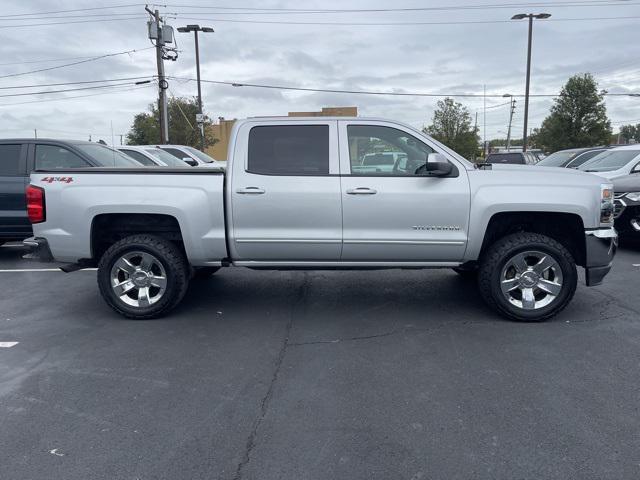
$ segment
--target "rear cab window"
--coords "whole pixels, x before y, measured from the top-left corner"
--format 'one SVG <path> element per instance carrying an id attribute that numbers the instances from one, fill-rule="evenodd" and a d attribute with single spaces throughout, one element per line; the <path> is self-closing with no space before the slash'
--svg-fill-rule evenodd
<path id="1" fill-rule="evenodd" d="M 23 145 L 18 143 L 16 144 L 0 144 L 0 176 L 23 176 L 25 175 L 22 151 Z"/>
<path id="2" fill-rule="evenodd" d="M 40 144 L 36 144 L 35 149 L 35 170 L 53 170 L 60 169 L 83 168 L 89 168 L 91 165 L 75 153 L 64 147 L 56 145 Z"/>
<path id="3" fill-rule="evenodd" d="M 269 125 L 252 127 L 249 134 L 247 165 L 247 171 L 251 173 L 265 175 L 300 176 L 311 175 L 328 175 L 330 159 L 329 125 Z"/>

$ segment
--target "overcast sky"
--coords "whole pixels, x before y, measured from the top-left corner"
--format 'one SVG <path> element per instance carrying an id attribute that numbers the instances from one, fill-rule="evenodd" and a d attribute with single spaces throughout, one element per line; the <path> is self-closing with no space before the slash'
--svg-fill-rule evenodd
<path id="1" fill-rule="evenodd" d="M 455 94 L 482 94 L 485 85 L 488 94 L 524 94 L 527 26 L 525 21 L 447 25 L 299 25 L 268 23 L 244 23 L 250 20 L 336 23 L 467 22 L 508 20 L 513 14 L 532 11 L 552 13 L 552 20 L 535 21 L 531 93 L 556 94 L 571 74 L 593 72 L 601 87 L 611 92 L 640 92 L 640 43 L 636 41 L 640 16 L 640 2 L 585 0 L 562 7 L 566 0 L 518 3 L 518 7 L 393 12 L 309 13 L 287 14 L 275 11 L 223 10 L 202 7 L 358 9 L 472 6 L 516 4 L 514 0 L 428 0 L 365 1 L 361 0 L 281 1 L 186 0 L 159 8 L 173 27 L 194 23 L 215 28 L 216 32 L 202 35 L 200 44 L 202 79 L 319 88 Z M 111 124 L 117 144 L 130 127 L 134 116 L 157 98 L 157 88 L 152 85 L 133 86 L 129 84 L 111 88 L 6 97 L 10 95 L 94 86 L 87 84 L 42 87 L 37 85 L 151 76 L 156 73 L 155 53 L 147 39 L 145 6 L 137 4 L 106 9 L 47 14 L 43 12 L 108 6 L 112 3 L 66 0 L 3 0 L 0 16 L 0 39 L 3 53 L 0 64 L 0 116 L 0 137 L 37 136 L 103 140 L 111 143 Z M 317 110 L 325 106 L 358 106 L 360 115 L 389 117 L 420 127 L 429 123 L 438 98 L 376 96 L 329 93 L 308 93 L 221 85 L 203 84 L 204 112 L 211 117 L 236 118 L 259 115 L 286 115 L 288 111 Z M 179 60 L 165 63 L 168 76 L 195 78 L 195 58 L 192 34 L 177 33 Z M 607 97 L 607 109 L 615 131 L 624 122 L 640 122 L 640 97 Z M 488 98 L 486 116 L 487 139 L 506 136 L 508 109 L 503 98 Z M 531 98 L 530 127 L 539 127 L 553 100 L 549 98 Z M 143 51 L 100 59 L 73 66 L 19 76 L 9 75 L 62 65 L 91 57 L 134 49 Z M 196 82 L 170 80 L 169 95 L 180 96 L 196 95 Z M 483 98 L 459 98 L 477 118 L 483 136 Z M 519 99 L 514 121 L 515 135 L 520 138 L 523 120 L 523 99 Z M 34 25 L 74 21 L 78 24 Z M 30 88 L 6 89 L 14 86 L 34 86 Z M 560 21 L 587 18 L 595 20 Z"/>

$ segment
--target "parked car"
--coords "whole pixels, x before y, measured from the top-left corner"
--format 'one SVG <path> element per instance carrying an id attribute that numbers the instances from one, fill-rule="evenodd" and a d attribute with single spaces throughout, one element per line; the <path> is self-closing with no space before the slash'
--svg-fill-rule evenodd
<path id="1" fill-rule="evenodd" d="M 534 165 L 538 161 L 535 155 L 529 152 L 515 152 L 512 151 L 508 152 L 502 152 L 490 153 L 485 160 L 485 163 L 498 164 L 521 164 Z"/>
<path id="2" fill-rule="evenodd" d="M 197 149 L 190 146 L 178 145 L 157 145 L 155 146 L 171 154 L 177 158 L 192 166 L 214 166 L 223 167 L 224 163 L 213 158 Z"/>
<path id="3" fill-rule="evenodd" d="M 632 173 L 640 172 L 640 144 L 626 146 L 613 148 L 601 153 L 579 166 L 578 169 L 587 172 L 595 173 L 600 176 L 608 179 L 612 179 L 628 175 Z"/>
<path id="4" fill-rule="evenodd" d="M 635 173 L 624 177 L 620 177 L 613 180 L 615 196 L 614 204 L 615 208 L 615 228 L 622 237 L 632 237 L 640 239 L 640 173 Z"/>
<path id="5" fill-rule="evenodd" d="M 559 313 L 573 297 L 578 279 L 576 264 L 585 268 L 587 285 L 599 285 L 610 269 L 618 238 L 613 226 L 613 191 L 610 183 L 594 175 L 554 168 L 531 168 L 524 176 L 519 165 L 474 165 L 440 143 L 408 125 L 385 120 L 341 117 L 286 117 L 239 120 L 233 125 L 227 169 L 148 169 L 131 174 L 105 169 L 102 175 L 90 175 L 80 168 L 53 173 L 71 181 L 54 181 L 50 171 L 33 172 L 29 188 L 29 211 L 37 243 L 58 261 L 67 262 L 66 271 L 97 265 L 99 290 L 107 303 L 120 314 L 137 319 L 157 317 L 176 307 L 185 294 L 193 269 L 210 274 L 221 267 L 238 266 L 261 269 L 454 268 L 465 274 L 475 271 L 483 298 L 500 313 L 515 320 L 540 321 Z M 353 173 L 363 157 L 351 145 L 375 145 L 383 142 L 391 145 L 419 167 L 390 172 Z"/>
<path id="6" fill-rule="evenodd" d="M 599 147 L 579 148 L 561 150 L 553 153 L 537 163 L 538 166 L 553 167 L 576 168 L 601 153 L 612 147 L 600 146 Z"/>
<path id="7" fill-rule="evenodd" d="M 1 139 L 0 144 L 0 244 L 10 241 L 22 240 L 32 235 L 32 228 L 27 216 L 25 190 L 29 180 L 29 174 L 35 169 L 43 169 L 54 173 L 62 169 L 111 166 L 120 167 L 137 167 L 139 163 L 120 153 L 100 144 L 87 142 L 64 141 L 45 139 Z"/>
<path id="8" fill-rule="evenodd" d="M 143 165 L 148 166 L 190 167 L 191 166 L 167 152 L 154 146 L 132 146 L 128 145 L 124 146 L 116 147 L 117 150 L 129 156 Z"/>

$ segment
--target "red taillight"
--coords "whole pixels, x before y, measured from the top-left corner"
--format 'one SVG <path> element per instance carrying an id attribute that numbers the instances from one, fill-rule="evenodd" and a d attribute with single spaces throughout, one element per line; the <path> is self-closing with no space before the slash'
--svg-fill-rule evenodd
<path id="1" fill-rule="evenodd" d="M 27 212 L 29 220 L 33 224 L 44 222 L 46 220 L 45 205 L 45 194 L 44 189 L 29 184 L 26 189 Z"/>

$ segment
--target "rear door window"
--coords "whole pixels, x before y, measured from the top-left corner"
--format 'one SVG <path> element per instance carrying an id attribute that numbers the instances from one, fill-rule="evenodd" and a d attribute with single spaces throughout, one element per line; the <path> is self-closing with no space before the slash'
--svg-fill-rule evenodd
<path id="1" fill-rule="evenodd" d="M 251 129 L 249 134 L 248 157 L 248 171 L 252 173 L 270 175 L 288 175 L 292 176 L 307 175 L 327 175 L 329 171 L 329 125 L 275 125 L 273 126 L 258 126 Z"/>
<path id="2" fill-rule="evenodd" d="M 2 144 L 0 147 L 0 176 L 19 176 L 23 174 L 23 169 L 20 162 L 22 146 L 21 144 Z"/>
<path id="3" fill-rule="evenodd" d="M 52 145 L 38 144 L 35 149 L 35 170 L 51 170 L 77 168 L 89 168 L 91 165 L 75 153 L 64 147 Z"/>

